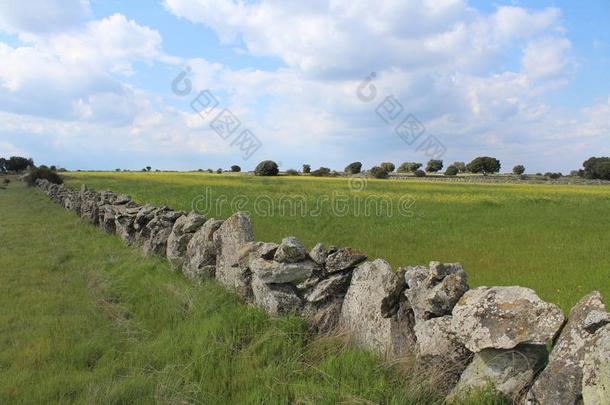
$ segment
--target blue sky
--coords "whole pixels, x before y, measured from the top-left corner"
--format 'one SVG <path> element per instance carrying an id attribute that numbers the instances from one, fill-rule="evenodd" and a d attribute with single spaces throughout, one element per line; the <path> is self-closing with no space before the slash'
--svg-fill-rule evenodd
<path id="1" fill-rule="evenodd" d="M 610 154 L 610 2 L 522 1 L 494 2 L 455 0 L 426 1 L 384 0 L 285 1 L 172 0 L 144 2 L 109 0 L 37 0 L 29 2 L 7 1 L 0 5 L 0 156 L 19 154 L 33 157 L 37 162 L 77 169 L 139 169 L 144 166 L 165 169 L 227 168 L 234 163 L 251 170 L 262 159 L 277 160 L 283 169 L 300 168 L 303 163 L 340 169 L 355 159 L 369 167 L 383 161 L 427 161 L 430 151 L 420 147 L 424 140 L 438 140 L 445 162 L 468 161 L 481 154 L 499 157 L 505 171 L 521 163 L 531 172 L 576 170 L 588 156 Z M 422 136 L 410 144 L 396 135 L 395 127 L 410 113 L 426 128 Z M 241 124 L 232 134 L 215 132 L 209 123 L 226 107 Z M 215 97 L 219 105 L 204 119 L 190 107 L 195 96 L 206 89 Z M 375 112 L 388 95 L 401 104 L 401 113 L 387 123 Z M 366 103 L 357 96 L 358 85 L 373 71 L 376 97 Z M 191 93 L 179 96 L 172 91 L 172 81 L 188 66 Z M 239 136 L 247 129 L 261 147 L 239 148 Z"/>

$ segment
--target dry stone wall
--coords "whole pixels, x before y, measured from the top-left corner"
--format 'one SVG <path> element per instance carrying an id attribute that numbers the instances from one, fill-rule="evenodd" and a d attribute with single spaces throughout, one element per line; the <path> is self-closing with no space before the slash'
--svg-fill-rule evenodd
<path id="1" fill-rule="evenodd" d="M 312 334 L 326 334 L 339 330 L 348 334 L 354 343 L 394 360 L 410 354 L 426 366 L 442 371 L 450 388 L 449 401 L 475 389 L 491 386 L 516 402 L 535 405 L 610 404 L 610 316 L 598 291 L 588 294 L 572 309 L 567 320 L 559 308 L 540 299 L 533 290 L 521 287 L 487 287 L 469 288 L 466 273 L 460 264 L 432 262 L 427 266 L 402 267 L 394 271 L 383 259 L 367 260 L 366 255 L 351 248 L 326 247 L 318 243 L 309 253 L 295 237 L 286 237 L 280 244 L 256 241 L 249 216 L 241 211 L 224 220 L 148 205 L 139 205 L 126 196 L 107 191 L 99 193 L 82 186 L 80 191 L 38 179 L 37 186 L 57 203 L 107 232 L 117 234 L 126 244 L 140 246 L 145 254 L 165 256 L 173 269 L 196 281 L 214 278 L 222 285 L 271 315 L 295 314 L 304 317 Z"/>

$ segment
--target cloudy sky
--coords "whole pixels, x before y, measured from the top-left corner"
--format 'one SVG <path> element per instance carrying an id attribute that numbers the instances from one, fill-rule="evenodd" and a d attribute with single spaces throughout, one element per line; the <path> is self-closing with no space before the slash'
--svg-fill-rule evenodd
<path id="1" fill-rule="evenodd" d="M 577 169 L 588 156 L 610 154 L 610 1 L 497 1 L 437 0 L 262 0 L 258 1 L 206 0 L 123 1 L 115 0 L 3 0 L 0 4 L 0 156 L 27 155 L 39 163 L 54 164 L 72 169 L 139 169 L 146 166 L 163 169 L 227 168 L 234 163 L 251 170 L 263 158 L 279 161 L 283 169 L 300 168 L 303 163 L 340 169 L 353 160 L 361 160 L 367 167 L 382 161 L 424 161 L 428 158 L 419 143 L 431 136 L 443 145 L 445 162 L 468 161 L 478 155 L 497 156 L 507 170 L 522 162 L 530 172 Z M 407 143 L 394 130 L 407 117 L 415 117 L 420 124 Z M 244 160 L 245 132 L 260 141 L 260 148 Z M 227 127 L 225 108 L 240 124 Z M 196 114 L 212 95 L 215 107 Z"/>

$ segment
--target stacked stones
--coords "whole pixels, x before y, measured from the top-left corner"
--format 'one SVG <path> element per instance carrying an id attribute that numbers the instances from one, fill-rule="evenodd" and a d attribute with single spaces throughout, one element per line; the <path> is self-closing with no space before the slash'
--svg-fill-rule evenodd
<path id="1" fill-rule="evenodd" d="M 432 262 L 428 266 L 404 267 L 394 272 L 386 261 L 378 259 L 369 262 L 364 254 L 349 248 L 325 247 L 318 243 L 309 253 L 295 237 L 287 237 L 279 244 L 255 241 L 249 217 L 240 211 L 224 221 L 150 205 L 139 206 L 127 196 L 106 192 L 98 193 L 83 186 L 77 191 L 39 179 L 36 184 L 54 201 L 108 232 L 118 234 L 126 244 L 140 245 L 145 254 L 166 256 L 174 270 L 196 281 L 212 278 L 247 301 L 273 315 L 296 314 L 306 318 L 312 333 L 323 334 L 339 329 L 349 334 L 355 343 L 395 360 L 411 351 L 422 364 L 442 369 L 444 378 L 451 389 L 448 400 L 489 384 L 515 402 L 533 404 L 610 404 L 610 317 L 599 293 L 594 292 L 584 297 L 570 312 L 567 322 L 558 306 L 542 301 L 531 289 L 519 287 L 481 287 L 469 290 L 466 274 L 460 264 Z M 554 344 L 549 356 L 546 347 Z"/>

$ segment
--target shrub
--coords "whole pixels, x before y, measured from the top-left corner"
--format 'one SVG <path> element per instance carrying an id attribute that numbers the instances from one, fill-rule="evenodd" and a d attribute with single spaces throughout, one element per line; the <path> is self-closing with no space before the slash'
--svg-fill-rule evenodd
<path id="1" fill-rule="evenodd" d="M 286 175 L 293 176 L 297 176 L 301 174 L 297 171 L 298 170 L 293 169 L 289 169 L 286 171 Z"/>
<path id="2" fill-rule="evenodd" d="M 303 173 L 309 174 L 311 171 L 311 166 L 308 164 L 303 164 Z"/>
<path id="3" fill-rule="evenodd" d="M 312 176 L 323 177 L 328 177 L 331 175 L 331 171 L 329 168 L 323 167 L 318 168 L 320 169 L 315 170 L 312 172 L 311 173 Z"/>
<path id="4" fill-rule="evenodd" d="M 350 174 L 357 174 L 361 172 L 362 164 L 361 162 L 353 162 L 346 166 L 345 169 L 345 173 Z"/>
<path id="5" fill-rule="evenodd" d="M 560 179 L 558 178 L 562 177 L 562 173 L 558 172 L 548 172 L 544 174 L 546 175 L 545 176 L 553 180 Z"/>
<path id="6" fill-rule="evenodd" d="M 223 172 L 224 171 L 220 168 L 219 167 L 216 171 L 217 174 L 222 174 Z"/>
<path id="7" fill-rule="evenodd" d="M 240 166 L 236 165 L 232 165 L 231 167 L 231 171 L 234 172 L 241 172 L 241 170 Z"/>
<path id="8" fill-rule="evenodd" d="M 440 171 L 443 167 L 443 162 L 442 160 L 438 160 L 432 159 L 427 164 L 426 168 L 426 172 L 436 172 Z"/>
<path id="9" fill-rule="evenodd" d="M 25 179 L 29 186 L 34 186 L 37 179 L 45 179 L 52 183 L 57 184 L 63 184 L 63 179 L 54 171 L 45 166 L 42 166 L 37 168 L 32 168 L 28 175 Z"/>
<path id="10" fill-rule="evenodd" d="M 395 166 L 393 163 L 389 162 L 384 162 L 380 164 L 380 167 L 384 169 L 388 173 L 390 173 L 394 171 L 395 170 Z"/>
<path id="11" fill-rule="evenodd" d="M 116 168 L 115 171 L 116 172 L 121 172 L 121 169 L 120 168 Z"/>
<path id="12" fill-rule="evenodd" d="M 583 162 L 584 172 L 584 177 L 590 179 L 595 179 L 610 180 L 610 157 L 592 157 Z"/>
<path id="13" fill-rule="evenodd" d="M 375 166 L 370 169 L 370 173 L 374 178 L 381 179 L 385 179 L 388 177 L 388 173 L 383 167 Z"/>
<path id="14" fill-rule="evenodd" d="M 426 172 L 422 170 L 419 169 L 414 172 L 415 177 L 424 177 L 426 176 Z"/>
<path id="15" fill-rule="evenodd" d="M 525 167 L 522 165 L 515 165 L 512 170 L 513 174 L 518 175 L 522 175 L 525 171 Z"/>
<path id="16" fill-rule="evenodd" d="M 422 163 L 410 162 L 404 162 L 399 166 L 398 171 L 398 172 L 403 173 L 410 172 L 414 172 L 418 170 L 418 169 L 422 167 Z"/>
<path id="17" fill-rule="evenodd" d="M 580 169 L 581 170 L 574 170 L 570 171 L 569 176 L 576 177 L 585 177 L 585 173 L 584 170 Z"/>
<path id="18" fill-rule="evenodd" d="M 453 165 L 449 165 L 451 166 L 448 166 L 444 174 L 448 176 L 455 176 L 459 173 L 459 169 L 455 166 Z"/>
<path id="19" fill-rule="evenodd" d="M 209 173 L 213 173 L 213 170 L 211 169 L 207 169 L 208 174 Z"/>
<path id="20" fill-rule="evenodd" d="M 270 160 L 260 162 L 256 167 L 255 170 L 255 175 L 260 176 L 277 176 L 279 172 L 279 170 L 278 166 L 275 162 Z"/>
<path id="21" fill-rule="evenodd" d="M 499 160 L 495 158 L 491 157 L 477 157 L 467 165 L 467 170 L 472 173 L 481 173 L 485 175 L 499 172 L 501 165 Z"/>
<path id="22" fill-rule="evenodd" d="M 457 161 L 453 163 L 453 167 L 454 166 L 458 169 L 460 173 L 463 173 L 467 171 L 465 162 Z"/>

